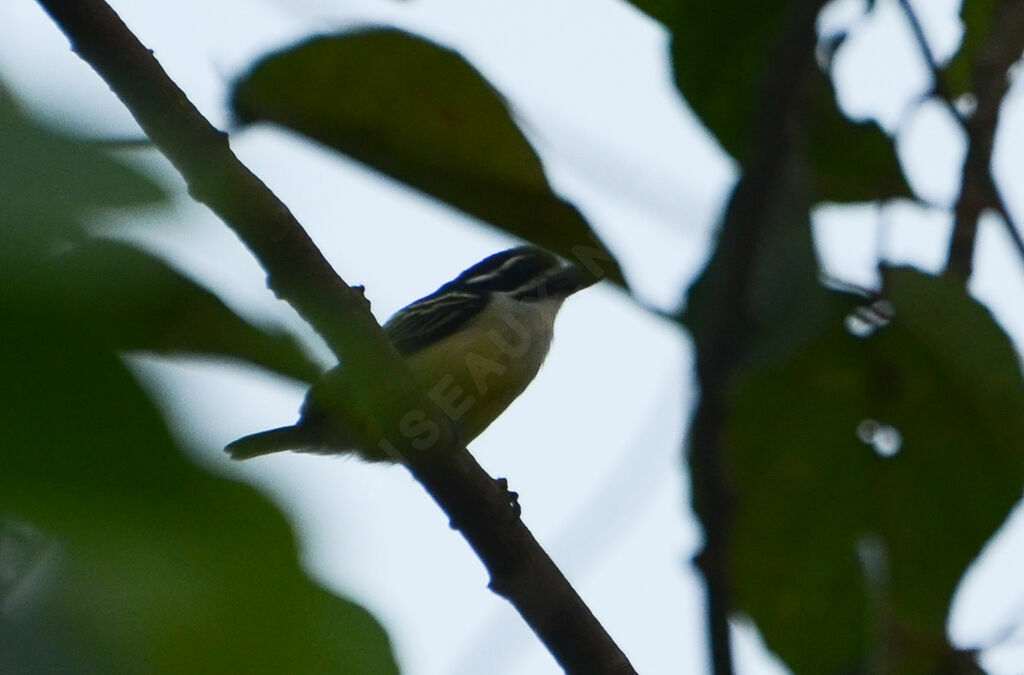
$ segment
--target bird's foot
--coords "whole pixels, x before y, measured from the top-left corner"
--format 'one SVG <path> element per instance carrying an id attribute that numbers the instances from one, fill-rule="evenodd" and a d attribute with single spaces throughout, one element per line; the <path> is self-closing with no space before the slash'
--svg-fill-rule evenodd
<path id="1" fill-rule="evenodd" d="M 505 478 L 497 478 L 495 481 L 500 489 L 501 489 L 507 494 L 507 502 L 512 511 L 513 517 L 515 519 L 519 519 L 521 515 L 521 506 L 519 502 L 519 496 L 517 492 L 509 490 L 508 485 L 508 480 Z"/>

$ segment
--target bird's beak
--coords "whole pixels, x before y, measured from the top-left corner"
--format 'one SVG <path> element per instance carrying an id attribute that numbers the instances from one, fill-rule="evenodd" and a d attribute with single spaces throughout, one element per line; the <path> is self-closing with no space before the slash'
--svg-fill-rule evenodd
<path id="1" fill-rule="evenodd" d="M 560 269 L 556 274 L 549 278 L 546 285 L 548 293 L 566 297 L 596 283 L 599 279 L 582 268 L 573 264 L 568 264 Z"/>

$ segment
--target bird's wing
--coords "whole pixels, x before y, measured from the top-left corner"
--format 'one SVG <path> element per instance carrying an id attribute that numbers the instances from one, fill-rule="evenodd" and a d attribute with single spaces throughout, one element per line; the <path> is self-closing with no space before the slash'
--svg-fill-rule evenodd
<path id="1" fill-rule="evenodd" d="M 395 314 L 384 326 L 385 333 L 401 355 L 406 357 L 426 347 L 455 332 L 478 315 L 487 304 L 487 298 L 473 293 L 450 292 L 442 294 L 439 292 L 412 303 Z"/>

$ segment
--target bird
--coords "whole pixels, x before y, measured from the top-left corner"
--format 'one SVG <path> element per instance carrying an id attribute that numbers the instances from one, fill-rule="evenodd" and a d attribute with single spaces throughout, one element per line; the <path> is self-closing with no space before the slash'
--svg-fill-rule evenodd
<path id="1" fill-rule="evenodd" d="M 407 364 L 415 380 L 447 416 L 461 445 L 465 446 L 483 432 L 527 388 L 542 366 L 552 342 L 555 318 L 566 298 L 598 281 L 597 277 L 537 246 L 523 245 L 493 254 L 470 267 L 437 290 L 397 311 L 383 326 L 384 333 Z M 344 364 L 339 364 L 311 387 L 300 410 L 300 417 L 296 424 L 259 432 L 235 440 L 224 449 L 234 459 L 241 460 L 287 450 L 321 454 L 356 455 L 367 461 L 395 461 L 395 457 L 376 447 L 355 443 L 325 413 L 328 380 L 337 386 L 338 376 L 344 378 Z"/>

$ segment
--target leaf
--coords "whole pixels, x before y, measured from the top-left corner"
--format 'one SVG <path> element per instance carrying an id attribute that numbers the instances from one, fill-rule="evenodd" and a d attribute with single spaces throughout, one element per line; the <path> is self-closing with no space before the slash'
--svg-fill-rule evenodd
<path id="1" fill-rule="evenodd" d="M 835 672 L 870 666 L 869 656 L 880 653 L 894 673 L 934 672 L 966 658 L 947 644 L 945 628 L 950 599 L 961 576 L 1020 496 L 1024 465 L 1024 387 L 1016 353 L 989 313 L 952 282 L 900 268 L 887 273 L 886 293 L 897 309 L 894 320 L 868 339 L 857 339 L 841 328 L 842 315 L 834 310 L 832 327 L 787 364 L 751 375 L 736 392 L 727 431 L 739 494 L 733 557 L 737 606 L 756 620 L 769 646 L 798 673 Z M 898 454 L 885 458 L 857 439 L 857 428 L 868 419 L 897 430 L 902 440 Z M 868 567 L 858 562 L 858 549 L 875 562 Z"/>
<path id="2" fill-rule="evenodd" d="M 81 236 L 80 225 L 88 211 L 105 207 L 130 207 L 155 204 L 167 198 L 163 189 L 144 175 L 116 161 L 90 144 L 50 131 L 25 115 L 0 81 L 0 145 L 3 149 L 3 160 L 0 164 L 0 288 L 17 283 L 20 278 L 37 276 L 37 256 L 53 250 L 57 242 Z"/>
<path id="3" fill-rule="evenodd" d="M 791 16 L 799 3 L 793 1 L 756 0 L 752 2 L 678 2 L 668 26 L 672 34 L 672 58 L 676 85 L 690 106 L 730 155 L 745 165 L 751 158 L 750 153 L 754 143 L 754 125 L 759 114 L 763 84 L 771 66 L 769 59 L 784 36 Z"/>
<path id="4" fill-rule="evenodd" d="M 836 202 L 865 202 L 913 196 L 896 155 L 893 141 L 874 121 L 853 121 L 846 117 L 838 108 L 833 90 L 825 76 L 815 71 L 809 96 L 812 104 L 807 144 L 807 151 L 813 188 L 817 200 Z"/>
<path id="5" fill-rule="evenodd" d="M 633 2 L 664 22 L 672 33 L 672 56 L 676 85 L 690 106 L 729 154 L 747 167 L 767 141 L 755 134 L 783 134 L 791 136 L 802 154 L 806 155 L 812 199 L 817 201 L 858 202 L 912 195 L 896 157 L 892 141 L 873 123 L 849 121 L 841 112 L 827 78 L 818 70 L 809 70 L 800 93 L 780 92 L 778 96 L 794 96 L 804 103 L 804 111 L 792 128 L 766 129 L 763 121 L 777 101 L 764 100 L 774 70 L 787 65 L 777 63 L 781 47 L 793 41 L 791 22 L 803 9 L 800 2 L 683 3 Z"/>
<path id="6" fill-rule="evenodd" d="M 572 260 L 600 262 L 592 271 L 623 285 L 623 279 L 614 258 L 600 243 L 577 209 L 551 192 L 538 156 L 515 124 L 506 100 L 459 54 L 398 30 L 382 29 L 329 37 L 318 37 L 264 58 L 235 84 L 231 106 L 243 122 L 271 121 L 311 137 L 377 170 L 513 234 L 538 243 Z"/>
<path id="7" fill-rule="evenodd" d="M 96 239 L 84 242 L 57 258 L 50 276 L 55 286 L 48 294 L 61 310 L 104 338 L 114 349 L 150 351 L 160 353 L 187 353 L 240 359 L 295 379 L 311 382 L 318 378 L 321 368 L 308 357 L 294 338 L 284 333 L 267 332 L 243 320 L 213 294 L 155 256 L 123 243 Z"/>
<path id="8" fill-rule="evenodd" d="M 321 369 L 309 359 L 291 336 L 261 330 L 238 317 L 221 300 L 162 261 L 125 244 L 85 238 L 79 224 L 93 209 L 149 205 L 165 198 L 164 191 L 145 176 L 117 162 L 90 145 L 46 130 L 22 114 L 0 85 L 0 134 L 6 154 L 0 170 L 0 280 L 9 290 L 20 289 L 19 304 L 59 304 L 52 310 L 75 318 L 85 329 L 101 333 L 119 350 L 146 350 L 164 353 L 183 352 L 239 358 L 293 378 L 313 382 Z M 48 263 L 54 249 L 65 249 L 53 264 Z"/>
<path id="9" fill-rule="evenodd" d="M 769 169 L 746 172 L 735 187 L 724 217 L 717 245 L 707 266 L 689 291 L 685 320 L 696 344 L 699 358 L 720 359 L 725 341 L 738 337 L 743 354 L 735 356 L 747 365 L 777 362 L 789 356 L 820 330 L 825 295 L 818 279 L 818 264 L 811 233 L 808 200 L 807 172 L 801 167 L 802 157 L 779 156 Z M 741 326 L 724 335 L 720 332 L 723 321 Z M 738 294 L 736 283 L 745 284 L 747 291 Z"/>
<path id="10" fill-rule="evenodd" d="M 123 245 L 95 242 L 65 251 L 63 268 L 53 268 L 53 252 L 82 237 L 77 224 L 91 208 L 137 204 L 150 182 L 89 148 L 42 129 L 0 104 L 0 140 L 5 148 L 4 169 L 0 169 L 0 299 L 3 333 L 0 369 L 0 670 L 30 673 L 142 673 L 343 672 L 369 675 L 398 672 L 384 631 L 365 610 L 314 585 L 299 569 L 294 538 L 281 515 L 253 489 L 202 472 L 177 449 L 156 409 L 102 335 L 138 343 L 151 338 L 173 346 L 190 340 L 217 345 L 217 334 L 169 337 L 149 325 L 153 308 L 131 305 L 162 299 L 167 317 L 202 332 L 221 319 L 219 301 L 148 256 Z M 67 297 L 52 297 L 62 283 Z M 233 341 L 241 329 L 236 325 L 227 335 Z M 11 166 L 30 167 L 32 171 L 6 171 Z M 98 324 L 122 319 L 128 326 Z"/>
<path id="11" fill-rule="evenodd" d="M 71 216 L 81 216 L 82 209 L 100 207 L 124 207 L 154 204 L 167 198 L 164 190 L 146 176 L 118 162 L 88 143 L 49 131 L 23 114 L 0 82 L 0 137 L 3 143 L 4 160 L 0 164 L 0 201 L 3 205 L 0 224 L 4 228 L 17 226 L 19 218 L 29 217 L 37 219 L 39 228 L 29 228 L 44 233 L 61 232 Z"/>
<path id="12" fill-rule="evenodd" d="M 0 512 L 30 525 L 52 539 L 53 561 L 36 572 L 38 592 L 22 600 L 25 617 L 18 628 L 41 644 L 59 644 L 65 658 L 85 670 L 116 673 L 338 672 L 397 673 L 384 632 L 364 610 L 313 585 L 299 569 L 293 536 L 281 515 L 252 489 L 207 474 L 191 464 L 174 445 L 155 409 L 117 358 L 63 317 L 6 313 L 5 346 L 0 355 L 5 384 L 0 413 Z"/>
<path id="13" fill-rule="evenodd" d="M 678 0 L 630 0 L 630 3 L 652 18 L 666 25 L 671 23 Z"/>
<path id="14" fill-rule="evenodd" d="M 959 50 L 944 69 L 946 83 L 950 89 L 950 95 L 955 97 L 971 91 L 973 73 L 978 53 L 990 31 L 991 20 L 995 5 L 992 0 L 963 0 L 960 13 L 965 28 Z"/>

